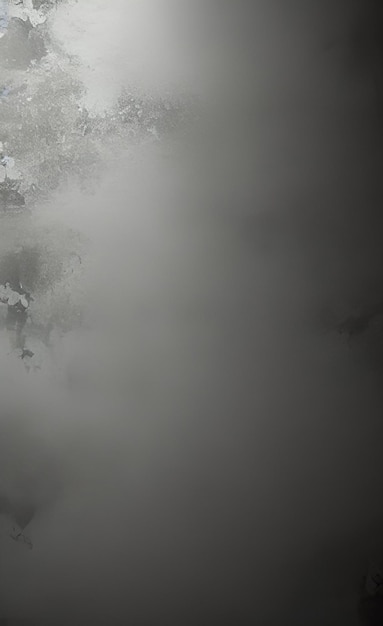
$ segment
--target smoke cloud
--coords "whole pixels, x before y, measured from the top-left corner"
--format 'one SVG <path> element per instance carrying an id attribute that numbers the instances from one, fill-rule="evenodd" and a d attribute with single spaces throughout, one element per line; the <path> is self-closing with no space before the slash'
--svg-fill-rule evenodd
<path id="1" fill-rule="evenodd" d="M 374 136 L 379 124 L 368 78 L 355 80 L 343 69 L 342 54 L 323 51 L 328 40 L 348 33 L 357 2 L 344 14 L 342 3 L 272 2 L 230 3 L 101 2 L 85 1 L 60 7 L 52 27 L 70 52 L 81 57 L 80 73 L 95 106 L 106 107 L 123 84 L 135 83 L 142 91 L 177 85 L 198 91 L 205 105 L 189 139 L 170 159 L 152 145 L 133 149 L 105 172 L 96 195 L 62 190 L 51 205 L 40 210 L 39 219 L 58 219 L 82 231 L 91 242 L 83 285 L 91 328 L 73 337 L 64 361 L 79 383 L 74 391 L 49 380 L 25 383 L 25 376 L 2 362 L 1 479 L 9 492 L 33 494 L 38 509 L 30 527 L 35 546 L 32 553 L 1 543 L 1 595 L 6 614 L 44 624 L 142 624 L 323 624 L 327 612 L 343 624 L 337 611 L 342 602 L 353 604 L 371 538 L 380 531 L 382 477 L 380 371 L 373 370 L 319 321 L 324 310 L 332 307 L 335 317 L 361 301 L 375 305 L 380 284 L 380 147 Z"/>

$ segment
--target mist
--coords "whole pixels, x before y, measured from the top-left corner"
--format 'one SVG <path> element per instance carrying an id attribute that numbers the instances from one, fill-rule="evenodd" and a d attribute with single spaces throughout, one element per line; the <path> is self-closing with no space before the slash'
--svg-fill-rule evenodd
<path id="1" fill-rule="evenodd" d="M 369 76 L 356 78 L 344 68 L 342 49 L 325 51 L 328 40 L 345 37 L 358 11 L 358 3 L 292 2 L 221 3 L 204 3 L 129 2 L 61 4 L 52 27 L 62 44 L 82 60 L 76 70 L 88 87 L 86 105 L 102 111 L 116 97 L 122 84 L 143 91 L 189 88 L 203 100 L 202 114 L 170 158 L 155 144 L 131 147 L 106 166 L 95 194 L 64 187 L 35 211 L 40 225 L 54 221 L 79 230 L 90 242 L 82 280 L 87 328 L 74 334 L 60 360 L 78 383 L 72 388 L 48 375 L 32 382 L 5 361 L 0 363 L 2 403 L 0 465 L 2 489 L 34 502 L 36 512 L 30 526 L 35 548 L 30 552 L 1 540 L 0 587 L 4 615 L 42 625 L 131 624 L 135 626 L 211 624 L 357 624 L 353 606 L 371 542 L 381 541 L 383 462 L 381 452 L 382 420 L 381 369 L 372 366 L 368 353 L 350 348 L 323 320 L 327 311 L 334 320 L 363 303 L 373 307 L 381 303 L 380 179 L 380 123 Z"/>

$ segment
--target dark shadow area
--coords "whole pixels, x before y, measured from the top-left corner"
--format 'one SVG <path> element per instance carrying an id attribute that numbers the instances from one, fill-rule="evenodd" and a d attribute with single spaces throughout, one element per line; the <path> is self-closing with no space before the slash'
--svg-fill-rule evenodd
<path id="1" fill-rule="evenodd" d="M 33 290 L 38 286 L 41 279 L 42 253 L 38 246 L 32 247 L 23 246 L 12 252 L 9 252 L 4 255 L 0 256 L 0 284 L 4 284 L 7 281 L 14 285 L 22 284 L 28 290 Z"/>
<path id="2" fill-rule="evenodd" d="M 0 183 L 0 211 L 6 212 L 10 212 L 19 210 L 25 207 L 25 198 L 23 194 L 19 192 L 20 187 L 20 183 L 17 181 L 13 181 L 10 179 L 6 179 L 4 182 Z"/>
<path id="3" fill-rule="evenodd" d="M 47 51 L 40 27 L 33 28 L 29 22 L 18 18 L 10 19 L 5 35 L 0 40 L 0 66 L 22 70 L 27 69 L 32 61 L 36 61 L 40 60 L 45 56 Z"/>

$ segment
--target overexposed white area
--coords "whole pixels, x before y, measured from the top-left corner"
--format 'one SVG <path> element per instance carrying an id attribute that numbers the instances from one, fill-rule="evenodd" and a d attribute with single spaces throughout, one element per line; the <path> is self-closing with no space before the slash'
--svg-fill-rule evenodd
<path id="1" fill-rule="evenodd" d="M 200 90 L 206 80 L 206 46 L 208 42 L 206 30 L 208 26 L 206 18 L 208 14 L 201 2 L 193 3 L 162 0 L 83 0 L 79 2 L 62 3 L 51 15 L 53 34 L 68 53 L 77 56 L 80 62 L 78 71 L 88 89 L 87 104 L 91 109 L 103 110 L 112 104 L 120 92 L 122 85 L 140 91 L 165 93 L 176 88 Z"/>

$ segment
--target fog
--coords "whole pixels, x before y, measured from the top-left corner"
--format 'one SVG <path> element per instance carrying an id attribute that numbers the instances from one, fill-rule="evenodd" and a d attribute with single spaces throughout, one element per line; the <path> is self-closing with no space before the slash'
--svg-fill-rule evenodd
<path id="1" fill-rule="evenodd" d="M 36 513 L 28 528 L 35 544 L 32 552 L 1 540 L 0 585 L 3 614 L 45 625 L 128 624 L 136 626 L 214 624 L 357 624 L 354 605 L 370 543 L 380 541 L 382 472 L 381 373 L 323 322 L 327 311 L 335 323 L 356 306 L 376 306 L 381 299 L 380 182 L 380 123 L 369 76 L 347 74 L 341 49 L 325 49 L 334 37 L 344 41 L 359 3 L 273 2 L 205 4 L 144 2 L 83 2 L 58 8 L 53 27 L 69 50 L 83 59 L 78 71 L 88 86 L 89 106 L 106 107 L 122 84 L 134 84 L 143 91 L 165 87 L 196 89 L 205 105 L 191 135 L 169 159 L 156 145 L 131 148 L 106 170 L 95 195 L 64 189 L 35 213 L 38 221 L 56 220 L 84 232 L 91 242 L 82 286 L 86 294 L 88 328 L 75 337 L 63 359 L 80 383 L 74 391 L 51 377 L 32 380 L 1 362 L 2 407 L 0 465 L 2 488 L 34 502 Z M 80 34 L 70 35 L 74 20 Z"/>

